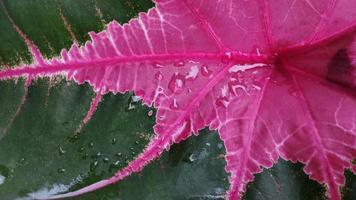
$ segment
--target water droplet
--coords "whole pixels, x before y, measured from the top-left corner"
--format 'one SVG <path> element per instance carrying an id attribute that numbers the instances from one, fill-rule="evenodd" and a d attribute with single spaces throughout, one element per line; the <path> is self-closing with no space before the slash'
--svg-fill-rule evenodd
<path id="1" fill-rule="evenodd" d="M 137 145 L 139 145 L 140 144 L 138 140 L 136 140 L 135 143 Z"/>
<path id="2" fill-rule="evenodd" d="M 64 155 L 66 152 L 62 147 L 59 147 L 59 155 Z"/>
<path id="3" fill-rule="evenodd" d="M 111 160 L 109 158 L 105 157 L 104 159 L 103 157 L 103 162 L 106 163 L 107 163 Z"/>
<path id="4" fill-rule="evenodd" d="M 116 138 L 112 138 L 111 142 L 112 144 L 113 145 L 117 143 L 117 139 Z"/>
<path id="5" fill-rule="evenodd" d="M 135 109 L 137 107 L 131 103 L 129 103 L 127 110 L 127 111 L 131 111 Z"/>
<path id="6" fill-rule="evenodd" d="M 80 147 L 78 150 L 78 152 L 82 152 L 86 149 L 84 147 Z"/>
<path id="7" fill-rule="evenodd" d="M 155 68 L 163 68 L 164 66 L 162 64 L 155 62 L 153 64 L 154 69 Z"/>
<path id="8" fill-rule="evenodd" d="M 180 93 L 184 90 L 183 89 L 185 83 L 185 79 L 184 76 L 178 74 L 174 74 L 171 79 L 168 85 L 169 90 L 174 93 Z"/>
<path id="9" fill-rule="evenodd" d="M 191 154 L 188 159 L 190 159 L 188 160 L 192 163 L 196 160 L 196 156 L 193 154 Z"/>
<path id="10" fill-rule="evenodd" d="M 0 185 L 1 185 L 5 182 L 6 178 L 6 177 L 0 174 Z"/>
<path id="11" fill-rule="evenodd" d="M 159 81 L 163 80 L 163 76 L 161 72 L 159 71 L 155 73 L 155 79 Z"/>
<path id="12" fill-rule="evenodd" d="M 210 76 L 212 73 L 212 71 L 210 71 L 207 65 L 202 65 L 201 68 L 201 74 L 206 77 Z"/>
<path id="13" fill-rule="evenodd" d="M 176 67 L 183 67 L 185 64 L 185 62 L 181 60 L 182 61 L 175 62 L 174 65 Z"/>
<path id="14" fill-rule="evenodd" d="M 120 152 L 119 152 L 115 154 L 117 157 L 122 157 L 122 153 Z"/>
<path id="15" fill-rule="evenodd" d="M 163 92 L 163 88 L 162 87 L 158 87 L 157 90 L 158 93 L 162 93 Z"/>
<path id="16" fill-rule="evenodd" d="M 226 52 L 222 55 L 221 60 L 221 62 L 225 64 L 227 64 L 231 62 L 232 57 L 232 53 L 230 52 Z"/>
<path id="17" fill-rule="evenodd" d="M 140 101 L 141 99 L 141 97 L 137 95 L 135 95 L 131 97 L 132 101 L 132 102 L 136 103 Z M 137 92 L 135 92 L 141 95 L 145 93 L 142 91 L 141 92 L 139 91 Z"/>
<path id="18" fill-rule="evenodd" d="M 193 64 L 195 65 L 191 66 L 190 70 L 186 76 L 185 78 L 189 80 L 195 80 L 197 77 L 199 73 L 199 66 L 198 68 L 197 64 Z"/>
<path id="19" fill-rule="evenodd" d="M 9 175 L 10 170 L 5 166 L 4 165 L 0 165 L 0 185 L 4 184 Z"/>
<path id="20" fill-rule="evenodd" d="M 148 116 L 151 117 L 153 114 L 153 110 L 151 110 L 148 112 Z"/>
<path id="21" fill-rule="evenodd" d="M 56 170 L 58 171 L 56 172 L 61 173 L 63 173 L 67 170 L 64 168 L 60 168 Z"/>
<path id="22" fill-rule="evenodd" d="M 121 166 L 121 162 L 122 161 L 118 160 L 114 162 L 110 165 L 115 168 L 119 168 Z"/>
<path id="23" fill-rule="evenodd" d="M 228 95 L 229 90 L 228 85 L 223 85 L 225 86 L 221 87 L 221 96 L 223 97 L 227 97 Z"/>
<path id="24" fill-rule="evenodd" d="M 91 163 L 90 164 L 90 171 L 95 171 L 99 164 L 100 163 L 96 160 Z"/>
<path id="25" fill-rule="evenodd" d="M 215 104 L 218 106 L 222 106 L 226 108 L 227 108 L 230 102 L 229 102 L 228 98 L 224 97 L 220 97 L 216 100 Z"/>
<path id="26" fill-rule="evenodd" d="M 173 99 L 173 100 L 170 106 L 171 109 L 178 109 L 179 107 L 178 103 L 176 99 Z"/>
<path id="27" fill-rule="evenodd" d="M 94 146 L 94 142 L 92 141 L 87 145 L 91 148 L 95 147 Z"/>
<path id="28" fill-rule="evenodd" d="M 91 156 L 91 158 L 98 158 L 102 156 L 101 152 L 97 152 L 97 153 Z"/>
<path id="29" fill-rule="evenodd" d="M 70 143 L 74 143 L 75 142 L 79 139 L 79 135 L 77 134 L 74 135 L 68 138 L 68 140 Z"/>

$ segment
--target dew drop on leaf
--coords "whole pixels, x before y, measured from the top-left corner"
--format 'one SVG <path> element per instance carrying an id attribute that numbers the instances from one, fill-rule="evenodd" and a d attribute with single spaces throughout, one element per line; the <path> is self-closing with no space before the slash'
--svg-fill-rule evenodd
<path id="1" fill-rule="evenodd" d="M 111 143 L 113 145 L 117 143 L 117 139 L 116 138 L 112 138 Z"/>
<path id="2" fill-rule="evenodd" d="M 68 140 L 70 143 L 74 143 L 75 142 L 79 139 L 79 135 L 77 134 L 74 135 L 68 138 Z"/>
<path id="3" fill-rule="evenodd" d="M 181 93 L 183 89 L 185 83 L 185 79 L 182 75 L 178 74 L 174 74 L 171 79 L 168 85 L 169 90 L 173 93 Z"/>
<path id="4" fill-rule="evenodd" d="M 108 163 L 110 160 L 108 157 L 104 157 L 103 160 L 104 163 Z"/>
<path id="5" fill-rule="evenodd" d="M 153 64 L 154 69 L 155 68 L 163 68 L 164 66 L 162 64 L 155 62 Z"/>
<path id="6" fill-rule="evenodd" d="M 195 62 L 190 68 L 190 70 L 186 76 L 185 78 L 189 80 L 195 80 L 197 77 L 199 72 L 199 68 Z"/>
<path id="7" fill-rule="evenodd" d="M 203 64 L 201 67 L 201 74 L 206 77 L 210 76 L 212 73 L 211 69 L 210 71 L 207 65 Z"/>
<path id="8" fill-rule="evenodd" d="M 0 185 L 4 184 L 4 183 L 6 179 L 6 177 L 1 174 L 0 175 Z"/>
<path id="9" fill-rule="evenodd" d="M 59 150 L 59 155 L 63 155 L 67 152 L 61 147 L 59 147 L 58 152 Z"/>
<path id="10" fill-rule="evenodd" d="M 221 60 L 221 61 L 223 64 L 227 64 L 231 62 L 232 54 L 231 52 L 226 52 L 222 55 Z"/>
<path id="11" fill-rule="evenodd" d="M 80 147 L 78 150 L 78 152 L 82 152 L 86 149 L 84 147 Z"/>
<path id="12" fill-rule="evenodd" d="M 114 162 L 110 165 L 115 168 L 119 168 L 121 166 L 121 162 L 122 161 L 118 160 Z"/>
<path id="13" fill-rule="evenodd" d="M 163 76 L 161 72 L 159 71 L 155 73 L 155 79 L 159 81 L 163 80 Z"/>
<path id="14" fill-rule="evenodd" d="M 64 168 L 60 168 L 56 170 L 58 171 L 56 172 L 61 173 L 63 173 L 67 170 Z"/>
<path id="15" fill-rule="evenodd" d="M 216 106 L 221 107 L 221 106 L 227 108 L 229 104 L 229 100 L 225 97 L 219 97 L 216 101 L 216 103 L 215 101 Z"/>
<path id="16" fill-rule="evenodd" d="M 196 156 L 193 154 L 191 154 L 188 159 L 190 159 L 188 160 L 192 163 L 196 160 Z"/>
<path id="17" fill-rule="evenodd" d="M 153 115 L 153 110 L 150 110 L 147 115 L 150 117 Z"/>
<path id="18" fill-rule="evenodd" d="M 176 99 L 173 99 L 173 100 L 170 106 L 171 109 L 178 109 L 179 107 L 179 106 Z"/>
<path id="19" fill-rule="evenodd" d="M 94 146 L 94 142 L 92 141 L 87 145 L 91 148 L 95 147 Z"/>
<path id="20" fill-rule="evenodd" d="M 91 158 L 98 158 L 102 156 L 101 152 L 99 152 L 91 156 Z"/>
<path id="21" fill-rule="evenodd" d="M 183 67 L 185 64 L 185 62 L 181 60 L 174 63 L 175 68 L 176 67 Z"/>
<path id="22" fill-rule="evenodd" d="M 128 106 L 127 111 L 131 111 L 135 109 L 137 107 L 130 102 Z"/>
<path id="23" fill-rule="evenodd" d="M 90 164 L 90 171 L 95 171 L 99 164 L 100 163 L 96 160 L 91 163 Z"/>
<path id="24" fill-rule="evenodd" d="M 131 97 L 132 101 L 132 102 L 136 103 L 140 101 L 142 99 L 137 95 Z M 145 93 L 143 91 L 139 92 L 141 91 L 136 92 L 140 94 Z"/>
<path id="25" fill-rule="evenodd" d="M 2 165 L 0 165 L 0 186 L 5 183 L 6 180 L 9 175 L 9 171 L 10 171 L 6 166 Z"/>

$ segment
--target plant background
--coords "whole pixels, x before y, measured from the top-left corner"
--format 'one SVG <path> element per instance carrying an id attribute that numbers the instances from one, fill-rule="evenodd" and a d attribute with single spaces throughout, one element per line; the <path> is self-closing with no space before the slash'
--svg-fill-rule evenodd
<path id="1" fill-rule="evenodd" d="M 25 79 L 0 81 L 0 178 L 5 179 L 0 185 L 0 200 L 25 199 L 29 193 L 46 194 L 59 191 L 74 190 L 112 175 L 141 152 L 153 133 L 155 109 L 144 106 L 129 94 L 106 94 L 92 119 L 82 130 L 79 137 L 74 137 L 75 131 L 84 117 L 95 94 L 87 84 L 78 85 L 73 82 L 68 82 L 59 77 L 35 79 L 28 91 L 28 95 L 17 116 L 15 114 L 25 93 L 24 86 Z M 24 42 L 12 26 L 5 13 L 5 9 L 17 24 L 39 47 L 44 56 L 48 58 L 58 55 L 62 48 L 69 48 L 75 39 L 80 45 L 89 40 L 88 31 L 103 31 L 105 24 L 114 19 L 121 23 L 125 23 L 142 11 L 146 11 L 155 5 L 150 1 L 146 0 L 3 0 L 0 9 L 0 67 L 12 66 L 22 62 L 31 63 L 31 57 Z M 159 159 L 148 166 L 140 173 L 134 175 L 119 183 L 98 191 L 82 196 L 76 199 L 102 199 L 111 200 L 118 199 L 131 200 L 142 199 L 146 200 L 187 199 L 191 200 L 206 199 L 221 199 L 228 188 L 228 175 L 224 170 L 224 147 L 215 131 L 202 130 L 200 135 L 174 146 Z M 245 199 L 325 199 L 323 187 L 305 175 L 301 165 L 280 160 L 273 168 L 264 170 L 248 187 Z M 356 199 L 356 178 L 346 171 L 347 179 L 346 187 L 342 190 L 345 199 Z M 66 28 L 65 23 L 70 26 L 71 31 Z"/>

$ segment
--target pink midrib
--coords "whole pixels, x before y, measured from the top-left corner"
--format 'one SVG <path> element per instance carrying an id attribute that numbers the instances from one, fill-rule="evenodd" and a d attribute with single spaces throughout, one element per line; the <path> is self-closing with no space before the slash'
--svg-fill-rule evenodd
<path id="1" fill-rule="evenodd" d="M 249 157 L 250 159 L 250 151 L 252 139 L 252 137 L 254 129 L 254 125 L 258 116 L 259 110 L 260 110 L 264 95 L 265 95 L 266 90 L 269 83 L 270 79 L 266 79 L 264 84 L 260 95 L 256 102 L 255 108 L 253 112 L 253 118 L 250 122 L 247 133 L 247 140 L 244 144 L 243 148 L 245 153 L 242 154 L 241 158 L 241 162 L 240 166 L 243 166 L 239 168 L 239 169 L 243 171 L 243 178 L 242 176 L 241 179 L 238 180 L 244 181 L 245 177 L 246 167 L 246 163 L 248 159 Z M 233 190 L 232 197 L 236 196 L 238 194 L 235 194 L 241 191 L 240 188 L 235 188 L 238 190 Z M 272 73 L 274 69 L 272 68 L 271 74 Z M 236 186 L 241 186 L 241 184 L 240 184 Z"/>
<path id="2" fill-rule="evenodd" d="M 289 74 L 292 78 L 292 82 L 295 86 L 298 89 L 301 100 L 299 101 L 306 114 L 308 119 L 307 123 L 311 125 L 312 127 L 312 131 L 316 134 L 312 134 L 316 148 L 321 155 L 322 160 L 321 161 L 325 167 L 323 173 L 324 177 L 329 185 L 330 197 L 333 199 L 340 199 L 339 193 L 334 189 L 338 187 L 333 180 L 331 172 L 333 171 L 330 167 L 330 162 L 329 164 L 327 157 L 326 159 L 325 151 L 323 147 L 322 140 L 319 132 L 318 129 L 315 124 L 315 120 L 304 94 L 299 84 L 296 79 L 294 74 L 296 73 L 304 76 L 310 78 L 308 79 L 316 80 L 316 82 L 320 82 L 325 81 L 325 79 L 321 79 L 320 77 L 307 73 L 293 66 L 290 66 L 286 61 L 282 60 L 283 66 L 287 66 L 285 72 Z"/>
<path id="3" fill-rule="evenodd" d="M 107 58 L 98 59 L 87 61 L 67 63 L 55 63 L 40 65 L 29 65 L 22 67 L 0 71 L 0 80 L 3 79 L 22 76 L 27 74 L 36 76 L 42 73 L 51 73 L 55 74 L 64 71 L 71 71 L 78 70 L 84 68 L 99 67 L 117 64 L 120 63 L 147 62 L 165 61 L 180 60 L 205 60 L 220 61 L 224 55 L 220 53 L 176 53 L 174 54 L 145 55 L 133 56 L 119 56 Z M 236 52 L 233 58 L 234 62 L 239 63 L 267 62 L 269 57 L 265 55 L 247 54 L 241 54 L 240 52 Z"/>
<path id="4" fill-rule="evenodd" d="M 300 92 L 301 104 L 307 115 L 308 121 L 307 121 L 312 127 L 312 131 L 316 134 L 311 134 L 314 139 L 315 144 L 319 154 L 320 154 L 322 165 L 325 166 L 323 173 L 328 184 L 330 193 L 330 197 L 333 199 L 340 199 L 339 194 L 338 196 L 338 191 L 335 191 L 336 186 L 334 181 L 333 180 L 331 172 L 333 170 L 330 168 L 330 164 L 328 161 L 325 154 L 325 147 L 323 147 L 322 140 L 319 133 L 318 129 L 315 124 L 315 120 L 313 115 L 310 110 L 310 108 L 302 91 L 299 84 L 298 83 L 293 74 L 291 74 L 293 83 Z"/>
<path id="5" fill-rule="evenodd" d="M 244 152 L 246 152 L 242 154 L 241 159 L 240 170 L 242 170 L 242 176 L 244 176 L 238 179 L 244 182 L 246 170 L 246 163 L 248 159 L 250 156 L 250 151 L 252 139 L 252 136 L 255 122 L 258 116 L 258 113 L 260 109 L 267 86 L 269 82 L 269 80 L 265 80 L 261 93 L 258 98 L 256 103 L 257 103 L 254 110 L 253 117 L 248 128 L 247 137 L 247 141 L 243 143 L 244 147 Z M 261 24 L 263 30 L 263 36 L 267 44 L 268 51 L 274 51 L 274 46 L 271 34 L 270 14 L 268 11 L 268 2 L 265 0 L 259 0 L 259 13 Z M 242 188 L 232 188 L 229 198 L 240 198 L 239 195 L 239 191 L 240 192 Z M 242 185 L 241 182 L 236 185 L 232 185 L 233 187 L 235 186 L 240 187 Z"/>

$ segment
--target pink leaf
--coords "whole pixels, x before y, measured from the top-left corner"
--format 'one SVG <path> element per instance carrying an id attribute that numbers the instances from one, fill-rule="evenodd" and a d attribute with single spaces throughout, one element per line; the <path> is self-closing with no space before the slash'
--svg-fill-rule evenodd
<path id="1" fill-rule="evenodd" d="M 355 173 L 355 165 L 351 163 L 356 157 L 356 70 L 356 8 L 356 0 L 303 1 L 267 0 L 242 1 L 214 0 L 158 0 L 154 8 L 125 24 L 121 25 L 114 21 L 109 24 L 107 29 L 99 33 L 90 33 L 91 40 L 79 48 L 75 43 L 69 51 L 63 50 L 60 57 L 1 71 L 0 80 L 23 76 L 40 77 L 62 74 L 80 84 L 88 82 L 98 94 L 81 126 L 89 121 L 99 103 L 102 94 L 132 91 L 148 105 L 154 105 L 157 109 L 155 131 L 155 136 L 143 152 L 134 160 L 112 177 L 74 192 L 48 197 L 54 199 L 75 196 L 95 190 L 119 181 L 140 170 L 173 144 L 183 140 L 207 126 L 211 129 L 217 129 L 226 149 L 226 171 L 230 173 L 230 188 L 227 195 L 228 199 L 239 199 L 256 174 L 276 163 L 279 157 L 294 162 L 305 163 L 304 171 L 313 179 L 326 185 L 329 199 L 341 199 L 340 188 L 345 182 L 344 169 L 352 169 Z M 36 49 L 32 41 L 28 41 L 29 49 Z M 42 58 L 36 53 L 34 58 Z"/>

